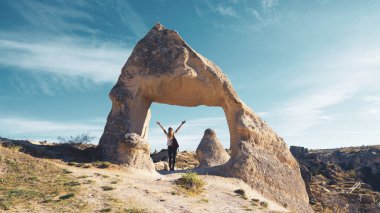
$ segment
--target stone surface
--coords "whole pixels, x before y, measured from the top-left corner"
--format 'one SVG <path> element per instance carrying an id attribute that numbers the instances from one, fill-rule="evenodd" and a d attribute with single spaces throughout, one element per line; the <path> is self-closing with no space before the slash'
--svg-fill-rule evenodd
<path id="1" fill-rule="evenodd" d="M 265 122 L 244 103 L 240 99 L 236 93 L 226 75 L 212 62 L 196 52 L 173 30 L 166 29 L 161 25 L 157 23 L 144 38 L 139 41 L 122 69 L 121 74 L 116 84 L 112 89 L 109 95 L 112 102 L 112 109 L 107 119 L 107 123 L 99 143 L 99 150 L 104 159 L 122 164 L 130 163 L 130 156 L 120 149 L 120 144 L 125 143 L 124 135 L 128 133 L 135 133 L 143 138 L 147 138 L 148 127 L 150 119 L 150 106 L 152 102 L 191 107 L 201 105 L 222 107 L 225 113 L 230 132 L 230 139 L 231 159 L 225 164 L 213 168 L 208 172 L 225 176 L 240 178 L 267 197 L 293 210 L 310 213 L 311 209 L 308 203 L 308 198 L 297 161 L 293 157 L 282 138 L 277 135 Z M 147 157 L 139 156 L 141 165 L 148 165 L 149 153 L 145 153 Z"/>
<path id="2" fill-rule="evenodd" d="M 157 152 L 150 154 L 150 156 L 152 159 L 154 163 L 161 161 L 165 161 L 168 162 L 168 151 L 167 149 L 163 149 L 159 152 Z"/>
<path id="3" fill-rule="evenodd" d="M 215 131 L 211 129 L 206 129 L 200 143 L 197 148 L 196 151 L 197 158 L 200 163 L 198 168 L 206 168 L 216 166 L 223 164 L 224 164 L 228 161 L 230 157 L 217 137 Z"/>
<path id="4" fill-rule="evenodd" d="M 162 170 L 167 171 L 169 170 L 169 166 L 167 162 L 163 161 L 159 161 L 159 162 L 154 163 L 156 171 L 157 170 Z"/>
<path id="5" fill-rule="evenodd" d="M 379 182 L 380 177 L 377 168 L 380 159 L 378 153 L 380 153 L 380 146 L 369 146 L 353 147 L 334 149 L 309 150 L 305 148 L 292 146 L 290 150 L 299 162 L 301 167 L 301 172 L 313 209 L 318 212 L 378 212 L 379 208 L 377 205 L 376 200 L 380 201 Z"/>
<path id="6" fill-rule="evenodd" d="M 114 143 L 110 144 L 110 149 L 102 150 L 103 160 L 104 160 L 119 164 L 122 164 L 129 167 L 137 169 L 143 169 L 153 171 L 154 169 L 154 165 L 150 157 L 150 147 L 146 140 L 137 134 L 135 133 L 126 133 L 119 143 Z"/>

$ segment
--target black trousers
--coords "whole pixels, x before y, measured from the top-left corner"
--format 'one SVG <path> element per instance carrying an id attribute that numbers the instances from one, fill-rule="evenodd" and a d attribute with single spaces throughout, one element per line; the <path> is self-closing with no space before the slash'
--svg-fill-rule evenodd
<path id="1" fill-rule="evenodd" d="M 168 146 L 168 152 L 169 162 L 169 166 L 170 170 L 174 170 L 176 157 L 177 152 L 177 148 L 176 148 L 172 146 Z"/>

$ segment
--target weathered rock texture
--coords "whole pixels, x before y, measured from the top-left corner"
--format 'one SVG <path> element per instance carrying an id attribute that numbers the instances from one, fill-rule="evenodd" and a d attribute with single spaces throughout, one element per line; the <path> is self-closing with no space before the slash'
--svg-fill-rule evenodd
<path id="1" fill-rule="evenodd" d="M 291 146 L 290 151 L 299 162 L 301 167 L 301 173 L 306 185 L 307 192 L 309 193 L 310 203 L 316 212 L 379 212 L 379 208 L 377 204 L 380 200 L 380 174 L 379 170 L 380 160 L 380 146 L 367 146 L 332 149 L 311 150 L 301 147 Z"/>
<path id="2" fill-rule="evenodd" d="M 274 199 L 288 208 L 304 212 L 309 212 L 308 198 L 297 161 L 292 156 L 283 140 L 260 118 L 246 105 L 239 98 L 225 74 L 212 62 L 196 52 L 184 42 L 177 32 L 164 28 L 161 24 L 156 24 L 143 39 L 138 42 L 127 62 L 124 66 L 118 81 L 111 91 L 112 109 L 108 117 L 104 132 L 100 140 L 99 149 L 104 160 L 120 163 L 130 163 L 129 156 L 119 148 L 125 141 L 125 133 L 135 133 L 146 139 L 150 117 L 150 106 L 152 102 L 184 106 L 195 106 L 202 105 L 223 107 L 230 131 L 230 139 L 231 159 L 225 164 L 217 167 L 210 171 L 221 175 L 240 178 L 262 193 L 270 199 Z M 140 163 L 148 166 L 149 152 L 146 158 L 141 155 Z"/>
<path id="3" fill-rule="evenodd" d="M 169 170 L 169 166 L 167 162 L 165 161 L 161 161 L 154 163 L 156 171 L 157 170 L 163 170 L 167 171 Z"/>
<path id="4" fill-rule="evenodd" d="M 230 156 L 226 151 L 223 146 L 220 142 L 218 138 L 216 136 L 216 132 L 211 129 L 206 129 L 204 133 L 204 135 L 201 141 L 196 150 L 197 159 L 199 160 L 200 164 L 199 163 L 199 168 L 207 168 L 224 164 L 229 160 Z"/>

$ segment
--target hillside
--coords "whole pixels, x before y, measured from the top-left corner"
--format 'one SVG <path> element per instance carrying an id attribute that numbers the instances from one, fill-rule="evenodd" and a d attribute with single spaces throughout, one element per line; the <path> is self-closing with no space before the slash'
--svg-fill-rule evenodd
<path id="1" fill-rule="evenodd" d="M 47 145 L 27 144 L 27 141 L 23 141 L 24 146 L 17 145 L 17 141 L 4 141 L 0 147 L 0 211 L 15 212 L 147 212 L 244 212 L 248 211 L 261 212 L 282 212 L 287 211 L 275 203 L 262 197 L 259 193 L 251 189 L 246 183 L 237 179 L 206 175 L 198 175 L 205 185 L 198 196 L 190 193 L 174 183 L 187 171 L 183 170 L 173 173 L 165 171 L 158 173 L 151 173 L 128 169 L 104 162 L 79 162 L 66 161 L 49 155 L 50 159 L 42 158 L 43 152 Z M 37 155 L 37 153 L 32 153 L 30 147 L 34 147 L 34 151 L 39 150 L 38 158 L 22 152 L 28 150 L 30 154 Z M 54 148 L 57 154 L 58 147 Z M 182 163 L 187 161 L 182 159 Z"/>
<path id="2" fill-rule="evenodd" d="M 306 185 L 309 196 L 310 204 L 312 204 L 314 210 L 319 212 L 328 211 L 339 212 L 337 211 L 348 212 L 380 212 L 380 145 L 375 146 L 367 146 L 329 149 L 309 150 L 303 147 L 290 147 L 292 153 L 299 162 L 301 166 L 301 173 Z"/>
<path id="3" fill-rule="evenodd" d="M 0 209 L 15 212 L 28 209 L 32 212 L 131 212 L 244 212 L 249 211 L 258 212 L 287 211 L 274 203 L 266 199 L 243 182 L 237 179 L 206 175 L 199 175 L 205 184 L 203 191 L 200 195 L 192 196 L 184 192 L 174 183 L 184 174 L 199 165 L 195 152 L 185 151 L 179 153 L 177 159 L 177 172 L 159 171 L 159 173 L 151 173 L 128 169 L 111 164 L 97 161 L 94 145 L 84 145 L 33 143 L 28 141 L 10 140 L 2 138 L 0 142 L 0 197 Z M 291 152 L 300 163 L 301 171 L 309 196 L 311 205 L 316 212 L 378 212 L 380 208 L 376 205 L 380 202 L 379 184 L 380 146 L 364 146 L 335 149 L 309 150 L 302 147 L 291 147 Z M 167 158 L 166 149 L 151 154 L 153 161 L 158 162 Z M 261 206 L 260 201 L 268 203 L 268 208 Z M 244 195 L 234 192 L 239 189 L 243 189 Z"/>

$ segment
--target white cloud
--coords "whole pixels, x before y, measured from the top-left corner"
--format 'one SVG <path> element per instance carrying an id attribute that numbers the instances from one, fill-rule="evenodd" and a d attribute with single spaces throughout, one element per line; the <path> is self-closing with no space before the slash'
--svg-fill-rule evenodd
<path id="1" fill-rule="evenodd" d="M 346 116 L 353 116 L 356 112 L 342 110 L 342 111 L 333 113 L 329 112 L 329 109 L 339 104 L 343 104 L 348 101 L 359 101 L 356 97 L 369 92 L 380 92 L 379 84 L 380 74 L 380 50 L 373 47 L 369 47 L 357 46 L 358 47 L 341 50 L 340 54 L 334 53 L 325 57 L 325 58 L 309 62 L 309 71 L 305 72 L 288 83 L 292 88 L 296 88 L 302 92 L 298 95 L 279 105 L 271 114 L 274 121 L 274 125 L 283 136 L 293 136 L 306 133 L 305 131 L 322 124 L 327 124 L 339 118 L 335 114 L 347 113 Z M 377 98 L 371 98 L 374 102 Z"/>
<path id="2" fill-rule="evenodd" d="M 203 14 L 199 7 L 195 6 L 195 8 L 194 8 L 196 13 L 198 16 L 198 17 L 202 18 L 203 16 Z"/>
<path id="3" fill-rule="evenodd" d="M 86 122 L 60 122 L 37 119 L 31 119 L 19 117 L 6 117 L 2 116 L 0 119 L 0 135 L 3 137 L 22 139 L 21 137 L 25 137 L 25 139 L 42 140 L 51 140 L 55 141 L 59 135 L 65 137 L 75 135 L 88 132 L 92 135 L 97 136 L 93 143 L 97 143 L 103 131 L 105 120 L 106 119 L 102 119 L 102 121 L 97 120 Z"/>
<path id="4" fill-rule="evenodd" d="M 272 10 L 273 9 L 278 5 L 279 1 L 280 0 L 261 0 L 261 5 L 264 11 Z"/>
<path id="5" fill-rule="evenodd" d="M 214 10 L 214 11 L 219 14 L 225 16 L 235 17 L 239 17 L 237 13 L 234 8 L 233 8 L 229 6 L 218 5 L 212 9 Z"/>
<path id="6" fill-rule="evenodd" d="M 363 98 L 365 99 L 364 100 L 366 104 L 366 105 L 363 109 L 363 114 L 365 115 L 372 116 L 378 116 L 380 119 L 380 96 L 367 96 Z M 373 118 L 375 117 L 371 117 Z"/>
<path id="7" fill-rule="evenodd" d="M 263 19 L 263 18 L 260 14 L 258 10 L 251 8 L 247 8 L 246 11 L 250 14 L 254 16 L 258 21 L 262 21 Z"/>
<path id="8" fill-rule="evenodd" d="M 48 40 L 33 43 L 14 40 L 10 40 L 0 39 L 0 51 L 4 53 L 0 59 L 0 65 L 18 68 L 26 71 L 43 72 L 50 73 L 62 76 L 75 77 L 81 77 L 92 80 L 97 83 L 112 82 L 116 81 L 122 67 L 126 60 L 129 56 L 131 51 L 129 48 L 107 43 L 97 44 L 78 39 L 66 38 L 52 38 Z"/>
<path id="9" fill-rule="evenodd" d="M 205 118 L 189 120 L 186 123 L 181 129 L 176 136 L 179 141 L 181 150 L 195 150 L 203 136 L 204 131 L 208 128 L 212 128 L 216 132 L 217 136 L 225 148 L 229 148 L 230 144 L 229 132 L 226 119 L 225 117 L 208 117 L 210 118 Z M 161 129 L 153 123 L 151 123 L 148 136 L 150 145 L 152 150 L 156 149 L 159 150 L 166 148 L 166 137 Z M 178 124 L 164 125 L 165 128 L 171 127 L 176 128 Z"/>
<path id="10" fill-rule="evenodd" d="M 222 16 L 233 17 L 238 18 L 239 16 L 236 11 L 232 6 L 223 5 L 221 4 L 215 5 L 208 1 L 206 1 L 206 3 L 211 12 L 218 14 Z"/>
<path id="11" fill-rule="evenodd" d="M 103 132 L 106 120 L 105 118 L 97 118 L 89 121 L 71 122 L 62 122 L 39 119 L 3 116 L 0 119 L 0 136 L 5 137 L 19 139 L 44 140 L 55 141 L 59 135 L 60 136 L 66 137 L 89 132 L 92 135 L 96 137 L 93 142 L 97 144 Z M 219 139 L 226 148 L 229 148 L 230 139 L 227 124 L 225 117 L 212 117 L 208 118 L 188 120 L 186 123 L 181 129 L 176 136 L 178 139 L 182 150 L 195 150 L 203 136 L 205 129 L 211 128 L 216 132 Z M 156 149 L 158 150 L 166 148 L 166 138 L 162 130 L 153 123 L 151 123 L 149 133 L 148 140 L 152 150 Z M 176 128 L 178 124 L 164 126 L 167 128 L 170 126 Z"/>
<path id="12" fill-rule="evenodd" d="M 117 13 L 124 24 L 129 27 L 129 29 L 133 32 L 136 37 L 140 39 L 141 38 L 148 32 L 148 28 L 145 23 L 143 17 L 138 13 L 125 1 L 121 0 L 117 0 Z"/>
<path id="13" fill-rule="evenodd" d="M 36 1 L 10 1 L 10 5 L 23 17 L 25 21 L 29 22 L 33 27 L 43 31 L 48 31 L 52 33 L 56 33 L 81 32 L 88 33 L 92 34 L 98 32 L 90 27 L 84 24 L 80 24 L 79 20 L 84 21 L 92 20 L 91 16 L 83 10 L 80 9 L 87 4 L 80 4 L 80 2 L 71 2 L 71 3 L 55 1 L 54 3 L 44 3 Z M 76 22 L 71 21 L 69 20 L 76 19 Z"/>

